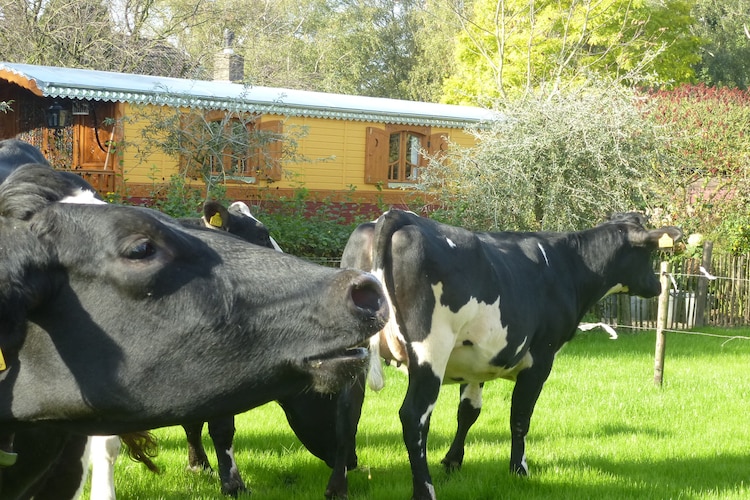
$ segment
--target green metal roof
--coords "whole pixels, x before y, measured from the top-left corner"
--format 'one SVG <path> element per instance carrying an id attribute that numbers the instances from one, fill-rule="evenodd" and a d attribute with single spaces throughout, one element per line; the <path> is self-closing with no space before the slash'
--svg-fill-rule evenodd
<path id="1" fill-rule="evenodd" d="M 0 62 L 0 78 L 15 82 L 43 97 L 120 102 L 247 112 L 297 117 L 308 117 L 362 121 L 382 123 L 463 128 L 471 127 L 497 118 L 497 113 L 484 108 L 328 93 L 246 85 L 224 81 L 208 81 L 23 64 Z"/>

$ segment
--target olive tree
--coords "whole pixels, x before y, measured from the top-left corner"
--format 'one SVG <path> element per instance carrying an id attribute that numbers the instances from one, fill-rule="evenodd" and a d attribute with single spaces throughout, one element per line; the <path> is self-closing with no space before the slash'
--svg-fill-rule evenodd
<path id="1" fill-rule="evenodd" d="M 648 120 L 641 109 L 646 103 L 633 91 L 621 86 L 590 85 L 570 93 L 558 93 L 546 96 L 532 95 L 500 105 L 498 118 L 475 131 L 478 142 L 473 148 L 454 148 L 447 156 L 433 159 L 423 178 L 422 188 L 435 194 L 443 216 L 447 221 L 476 229 L 493 230 L 566 230 L 587 227 L 600 222 L 608 213 L 635 209 L 648 210 L 653 174 L 672 161 L 670 154 L 660 146 L 664 143 L 661 129 Z"/>

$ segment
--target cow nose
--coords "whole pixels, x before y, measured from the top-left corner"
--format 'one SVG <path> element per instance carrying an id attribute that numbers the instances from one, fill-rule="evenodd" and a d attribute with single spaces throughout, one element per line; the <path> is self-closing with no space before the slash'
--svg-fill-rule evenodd
<path id="1" fill-rule="evenodd" d="M 372 333 L 379 331 L 384 326 L 388 316 L 388 306 L 381 283 L 372 275 L 368 273 L 364 273 L 356 276 L 352 281 L 349 290 L 349 295 L 353 306 L 357 314 L 365 319 L 372 329 Z"/>

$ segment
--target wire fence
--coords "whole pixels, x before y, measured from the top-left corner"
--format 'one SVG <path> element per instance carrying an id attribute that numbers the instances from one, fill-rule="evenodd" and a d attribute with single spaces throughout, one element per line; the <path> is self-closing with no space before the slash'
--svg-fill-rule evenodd
<path id="1" fill-rule="evenodd" d="M 669 293 L 667 304 L 666 323 L 662 330 L 666 332 L 722 338 L 727 342 L 735 340 L 750 340 L 748 336 L 731 334 L 730 328 L 750 327 L 750 255 L 712 255 L 710 244 L 705 250 L 702 260 L 692 258 L 670 259 L 671 268 L 668 273 Z M 605 324 L 615 328 L 625 328 L 636 331 L 652 331 L 657 329 L 658 297 L 648 299 L 622 295 L 614 295 L 605 298 L 591 311 Z M 705 327 L 727 328 L 727 334 L 701 331 Z M 655 263 L 657 270 L 660 263 Z"/>

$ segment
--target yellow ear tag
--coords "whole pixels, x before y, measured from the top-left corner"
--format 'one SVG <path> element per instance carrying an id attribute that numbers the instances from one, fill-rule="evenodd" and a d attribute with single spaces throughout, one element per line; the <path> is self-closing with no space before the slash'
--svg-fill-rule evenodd
<path id="1" fill-rule="evenodd" d="M 0 371 L 2 371 L 6 369 L 7 368 L 1 349 L 0 351 Z"/>
<path id="2" fill-rule="evenodd" d="M 662 237 L 659 238 L 658 243 L 659 248 L 671 248 L 674 246 L 674 242 L 672 238 L 666 233 L 664 233 Z"/>
<path id="3" fill-rule="evenodd" d="M 220 214 L 217 212 L 210 218 L 209 223 L 212 226 L 219 228 L 221 228 L 223 222 Z"/>

